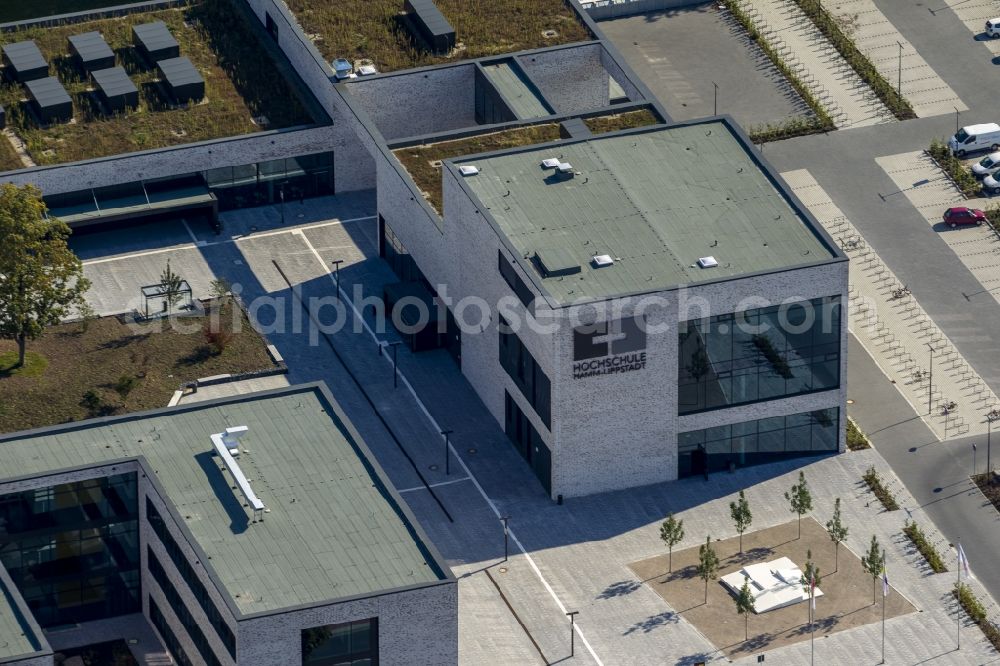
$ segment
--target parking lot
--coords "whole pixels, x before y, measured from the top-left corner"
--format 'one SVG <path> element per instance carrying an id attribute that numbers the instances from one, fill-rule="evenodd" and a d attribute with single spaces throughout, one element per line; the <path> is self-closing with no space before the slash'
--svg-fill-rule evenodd
<path id="1" fill-rule="evenodd" d="M 791 117 L 808 115 L 809 110 L 767 58 L 714 2 L 700 5 L 600 22 L 600 27 L 646 84 L 663 103 L 671 116 L 678 121 L 713 115 L 715 101 L 715 84 L 718 84 L 718 112 L 732 115 L 746 130 L 755 125 L 780 122 Z"/>

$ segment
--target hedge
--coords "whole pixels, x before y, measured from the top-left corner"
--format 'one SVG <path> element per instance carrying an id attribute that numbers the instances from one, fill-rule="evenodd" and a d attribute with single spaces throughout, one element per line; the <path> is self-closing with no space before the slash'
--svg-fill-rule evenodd
<path id="1" fill-rule="evenodd" d="M 988 620 L 986 609 L 966 583 L 956 583 L 953 593 L 964 610 L 979 627 L 987 638 L 997 650 L 1000 650 L 1000 629 L 993 623 Z"/>
<path id="2" fill-rule="evenodd" d="M 962 161 L 953 155 L 947 145 L 934 138 L 927 150 L 928 154 L 953 182 L 965 197 L 971 197 L 978 193 L 980 185 L 975 177 Z"/>
<path id="3" fill-rule="evenodd" d="M 894 511 L 900 509 L 891 492 L 885 487 L 880 476 L 872 465 L 864 474 L 863 479 L 887 511 Z"/>
<path id="4" fill-rule="evenodd" d="M 926 536 L 916 523 L 908 521 L 904 524 L 903 533 L 907 536 L 924 558 L 935 573 L 943 573 L 948 571 L 947 567 L 934 545 L 927 540 Z"/>

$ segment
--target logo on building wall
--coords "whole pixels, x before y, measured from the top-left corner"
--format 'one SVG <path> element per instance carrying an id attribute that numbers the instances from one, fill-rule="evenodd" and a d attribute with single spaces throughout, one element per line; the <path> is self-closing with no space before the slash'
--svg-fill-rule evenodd
<path id="1" fill-rule="evenodd" d="M 594 376 L 627 372 L 643 369 L 646 363 L 646 333 L 636 318 L 632 317 L 610 322 L 603 322 L 590 326 L 574 329 L 574 355 L 573 374 L 575 379 Z"/>

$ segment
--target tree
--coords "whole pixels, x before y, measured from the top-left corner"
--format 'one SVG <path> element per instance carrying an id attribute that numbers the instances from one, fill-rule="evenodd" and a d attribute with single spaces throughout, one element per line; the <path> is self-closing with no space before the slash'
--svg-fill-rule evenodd
<path id="1" fill-rule="evenodd" d="M 131 375 L 123 375 L 113 384 L 112 388 L 118 393 L 122 400 L 123 407 L 126 407 L 127 403 L 127 399 L 129 395 L 136 387 L 138 383 L 138 378 Z"/>
<path id="2" fill-rule="evenodd" d="M 67 242 L 71 232 L 68 226 L 58 220 L 45 217 L 46 208 L 39 190 L 31 185 L 20 187 L 8 183 L 0 186 L 0 305 L 0 338 L 14 339 L 18 346 L 18 368 L 25 363 L 27 340 L 34 340 L 44 334 L 46 327 L 56 324 L 70 313 L 72 307 L 78 305 L 90 284 L 83 276 L 81 262 L 69 248 Z"/>
<path id="3" fill-rule="evenodd" d="M 221 277 L 213 280 L 210 284 L 210 294 L 214 300 L 215 299 L 221 302 L 228 298 L 232 287 L 230 282 L 225 277 Z"/>
<path id="4" fill-rule="evenodd" d="M 660 533 L 660 537 L 668 548 L 668 572 L 672 572 L 672 548 L 683 540 L 685 535 L 683 525 L 683 520 L 677 520 L 671 512 L 661 526 Z"/>
<path id="5" fill-rule="evenodd" d="M 754 599 L 752 592 L 749 585 L 749 578 L 745 577 L 744 583 L 735 599 L 736 610 L 738 614 L 744 615 L 745 619 L 745 640 L 748 640 L 748 632 L 749 614 L 755 612 Z"/>
<path id="6" fill-rule="evenodd" d="M 748 502 L 745 497 L 745 492 L 741 490 L 738 496 L 738 501 L 730 503 L 731 516 L 739 535 L 739 552 L 742 553 L 742 535 L 750 526 L 752 522 L 752 514 Z"/>
<path id="7" fill-rule="evenodd" d="M 801 538 L 801 517 L 812 510 L 812 496 L 805 479 L 804 472 L 800 471 L 799 478 L 799 483 L 793 485 L 790 491 L 784 494 L 785 498 L 789 501 L 791 510 L 794 513 L 798 516 L 798 538 Z"/>
<path id="8" fill-rule="evenodd" d="M 700 578 L 704 579 L 705 585 L 705 603 L 707 603 L 708 585 L 708 581 L 716 579 L 719 567 L 719 559 L 711 544 L 711 537 L 707 536 L 705 544 L 699 547 L 699 562 L 697 569 Z"/>
<path id="9" fill-rule="evenodd" d="M 843 542 L 848 536 L 848 527 L 842 523 L 841 514 L 841 501 L 839 497 L 835 501 L 835 506 L 832 518 L 825 524 L 830 538 L 835 543 L 835 572 L 839 570 L 839 543 Z"/>
<path id="10" fill-rule="evenodd" d="M 877 538 L 873 534 L 868 553 L 862 557 L 862 564 L 864 571 L 868 573 L 872 578 L 873 584 L 873 606 L 877 601 L 877 581 L 882 571 L 883 561 L 885 555 L 879 544 Z"/>
<path id="11" fill-rule="evenodd" d="M 168 315 L 172 308 L 180 302 L 182 298 L 181 291 L 183 283 L 183 279 L 177 274 L 172 271 L 168 258 L 166 266 L 160 277 L 160 285 L 167 308 Z"/>
<path id="12" fill-rule="evenodd" d="M 96 311 L 88 302 L 81 300 L 76 306 L 76 313 L 79 317 L 80 333 L 86 333 L 91 322 L 98 318 L 98 315 Z"/>

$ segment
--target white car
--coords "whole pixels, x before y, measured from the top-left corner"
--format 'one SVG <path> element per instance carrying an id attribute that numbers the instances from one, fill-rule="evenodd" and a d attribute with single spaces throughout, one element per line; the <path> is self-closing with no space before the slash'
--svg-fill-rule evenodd
<path id="1" fill-rule="evenodd" d="M 995 38 L 1000 37 L 1000 18 L 994 18 L 986 21 L 985 28 L 985 34 L 990 38 Z"/>
<path id="2" fill-rule="evenodd" d="M 994 152 L 972 166 L 971 169 L 974 175 L 978 178 L 983 178 L 994 174 L 1000 170 L 1000 152 Z"/>
<path id="3" fill-rule="evenodd" d="M 996 177 L 1000 174 L 993 174 L 985 177 L 983 181 L 983 190 L 991 194 L 996 195 L 1000 194 L 1000 180 Z"/>

